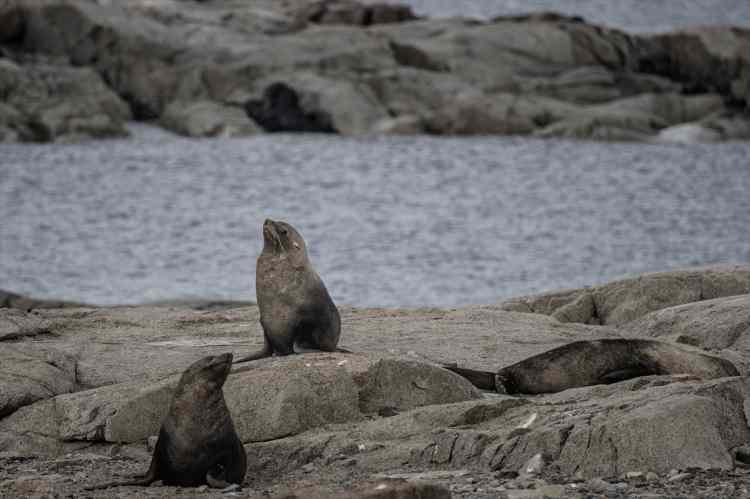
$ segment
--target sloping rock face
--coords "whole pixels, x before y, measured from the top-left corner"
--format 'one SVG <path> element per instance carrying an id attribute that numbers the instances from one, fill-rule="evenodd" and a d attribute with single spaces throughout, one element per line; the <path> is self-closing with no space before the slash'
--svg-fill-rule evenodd
<path id="1" fill-rule="evenodd" d="M 26 2 L 6 2 L 0 15 L 2 64 L 18 66 L 15 71 L 39 72 L 26 56 L 42 54 L 55 60 L 47 70 L 91 85 L 92 72 L 130 107 L 127 115 L 109 105 L 87 120 L 78 114 L 79 98 L 66 93 L 52 94 L 44 133 L 26 128 L 18 106 L 0 107 L 0 129 L 4 140 L 51 140 L 79 136 L 111 136 L 120 133 L 123 118 L 158 120 L 168 128 L 192 136 L 212 136 L 226 119 L 226 112 L 244 109 L 248 118 L 267 131 L 331 132 L 349 135 L 392 133 L 382 120 L 408 118 L 422 124 L 407 127 L 404 133 L 524 135 L 591 138 L 607 140 L 721 140 L 746 138 L 750 63 L 747 56 L 750 31 L 728 27 L 704 28 L 655 36 L 638 36 L 588 24 L 580 19 L 552 14 L 499 18 L 484 22 L 461 19 L 418 19 L 406 5 L 339 0 L 286 2 L 258 0 L 99 2 L 88 0 L 45 0 Z M 701 134 L 661 130 L 688 124 L 712 131 Z M 175 106 L 201 105 L 189 115 L 175 116 Z M 555 111 L 541 115 L 539 100 Z"/>
<path id="2" fill-rule="evenodd" d="M 700 269 L 645 274 L 635 278 L 621 280 L 593 287 L 511 299 L 500 304 L 503 310 L 529 312 L 549 315 L 563 322 L 574 322 L 609 325 L 621 325 L 642 317 L 650 312 L 678 305 L 716 298 L 750 293 L 750 266 L 718 266 Z"/>

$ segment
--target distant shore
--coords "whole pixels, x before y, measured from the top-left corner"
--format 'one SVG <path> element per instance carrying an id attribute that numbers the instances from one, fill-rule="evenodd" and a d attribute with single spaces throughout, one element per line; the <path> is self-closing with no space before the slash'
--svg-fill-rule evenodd
<path id="1" fill-rule="evenodd" d="M 636 35 L 588 23 L 582 19 L 547 12 L 482 21 L 460 18 L 427 19 L 416 16 L 407 5 L 363 4 L 348 0 L 283 3 L 259 0 L 240 4 L 219 2 L 129 2 L 102 6 L 88 0 L 46 0 L 42 2 L 6 1 L 0 9 L 0 68 L 6 100 L 0 107 L 0 140 L 48 142 L 127 136 L 126 122 L 131 119 L 154 122 L 178 134 L 194 137 L 243 136 L 274 131 L 335 133 L 344 134 L 513 135 L 619 141 L 708 142 L 750 139 L 747 104 L 750 93 L 750 29 L 720 26 L 693 28 L 657 35 Z"/>

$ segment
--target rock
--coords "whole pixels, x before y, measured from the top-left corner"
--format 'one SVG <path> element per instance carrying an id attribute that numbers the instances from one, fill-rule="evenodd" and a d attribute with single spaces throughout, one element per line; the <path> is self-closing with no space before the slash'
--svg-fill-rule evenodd
<path id="1" fill-rule="evenodd" d="M 676 482 L 683 481 L 688 478 L 692 476 L 691 473 L 679 473 L 669 477 L 667 480 L 669 482 Z"/>
<path id="2" fill-rule="evenodd" d="M 385 112 L 369 89 L 365 86 L 343 80 L 331 81 L 311 73 L 298 73 L 291 77 L 275 81 L 265 88 L 262 99 L 248 101 L 245 106 L 247 113 L 266 130 L 271 132 L 286 131 L 320 132 L 331 133 L 335 132 L 347 135 L 367 134 L 377 122 L 385 117 Z"/>
<path id="3" fill-rule="evenodd" d="M 4 387 L 0 393 L 0 419 L 36 401 L 47 399 L 56 395 L 72 392 L 78 388 L 76 376 L 76 361 L 73 357 L 52 348 L 45 347 L 32 350 L 26 347 L 26 342 L 13 343 L 0 341 L 0 386 Z M 32 320 L 25 325 L 31 328 L 44 328 Z M 25 317 L 11 317 L 11 323 L 24 321 Z M 9 319 L 8 314 L 3 314 L 5 319 Z M 17 326 L 23 330 L 24 324 Z"/>
<path id="4" fill-rule="evenodd" d="M 665 272 L 643 274 L 637 277 L 619 280 L 593 287 L 516 298 L 499 304 L 500 308 L 506 310 L 519 310 L 548 315 L 558 314 L 563 320 L 576 319 L 576 322 L 620 325 L 639 318 L 653 311 L 678 305 L 716 298 L 750 293 L 750 269 L 746 266 L 715 266 Z M 593 308 L 587 302 L 587 293 L 593 300 Z"/>
<path id="5" fill-rule="evenodd" d="M 672 125 L 699 120 L 725 108 L 722 97 L 717 94 L 709 94 L 685 96 L 674 93 L 651 94 L 647 93 L 594 106 L 590 106 L 587 111 L 602 115 L 620 115 L 630 113 L 638 113 L 649 116 L 654 116 L 668 125 Z"/>
<path id="6" fill-rule="evenodd" d="M 387 118 L 379 120 L 373 127 L 373 133 L 380 135 L 412 135 L 424 133 L 424 126 L 423 121 L 420 117 L 412 115 L 406 115 L 395 118 Z"/>
<path id="7" fill-rule="evenodd" d="M 699 124 L 689 123 L 671 126 L 663 129 L 653 138 L 653 142 L 670 143 L 682 143 L 686 144 L 703 143 L 714 143 L 722 140 L 721 134 L 715 130 L 711 129 Z"/>
<path id="8" fill-rule="evenodd" d="M 586 482 L 586 486 L 593 492 L 603 493 L 614 490 L 614 486 L 601 478 L 597 477 Z"/>
<path id="9" fill-rule="evenodd" d="M 48 324 L 38 316 L 21 311 L 17 309 L 4 309 L 0 308 L 0 341 L 7 340 L 16 340 L 20 338 L 34 336 L 49 333 Z"/>
<path id="10" fill-rule="evenodd" d="M 18 0 L 9 0 L 0 5 L 0 43 L 9 43 L 16 42 L 22 37 L 24 28 L 23 13 Z"/>
<path id="11" fill-rule="evenodd" d="M 26 406 L 0 421 L 0 434 L 15 435 L 15 438 L 6 439 L 0 438 L 0 448 L 7 447 L 25 449 L 35 449 L 35 441 L 24 436 L 33 435 L 59 441 L 88 441 L 131 442 L 146 439 L 151 435 L 158 434 L 161 422 L 168 409 L 173 391 L 178 381 L 178 375 L 153 385 L 144 385 L 138 382 L 131 382 L 68 394 Z"/>
<path id="12" fill-rule="evenodd" d="M 260 127 L 251 120 L 243 109 L 210 101 L 199 101 L 190 103 L 174 102 L 166 108 L 161 118 L 161 122 L 164 127 L 182 135 L 190 137 L 239 137 L 251 135 L 261 132 Z"/>
<path id="13" fill-rule="evenodd" d="M 84 304 L 66 301 L 56 300 L 49 300 L 37 299 L 2 290 L 0 288 L 0 308 L 14 308 L 26 311 L 34 309 L 62 308 L 81 307 L 87 307 Z"/>
<path id="14" fill-rule="evenodd" d="M 545 462 L 544 458 L 541 453 L 537 453 L 524 464 L 519 471 L 519 478 L 524 479 L 524 478 L 528 479 L 530 477 L 541 474 L 545 467 Z"/>
<path id="15" fill-rule="evenodd" d="M 285 495 L 276 497 L 276 499 L 373 499 L 451 499 L 451 492 L 444 486 L 427 482 L 406 482 L 399 480 L 390 480 L 360 485 L 354 489 L 343 492 L 336 492 L 326 488 L 308 488 Z"/>
<path id="16" fill-rule="evenodd" d="M 659 128 L 663 126 L 663 122 L 654 117 L 635 113 L 628 114 L 614 114 L 597 116 L 576 116 L 550 125 L 534 132 L 534 136 L 542 138 L 553 138 L 580 139 L 623 142 L 632 141 L 646 141 Z"/>
<path id="17" fill-rule="evenodd" d="M 127 136 L 124 122 L 130 118 L 130 112 L 126 104 L 116 95 L 108 89 L 100 77 L 93 70 L 43 62 L 37 62 L 19 66 L 7 61 L 0 61 L 0 93 L 5 95 L 6 105 L 2 120 L 2 127 L 13 131 L 15 136 L 5 136 L 16 140 L 67 141 L 87 138 Z"/>
<path id="18" fill-rule="evenodd" d="M 746 355 L 750 352 L 750 294 L 733 296 L 685 304 L 652 312 L 637 320 L 627 324 L 624 328 L 626 334 L 670 339 L 709 350 L 733 349 Z"/>
<path id="19" fill-rule="evenodd" d="M 360 410 L 364 413 L 376 412 L 385 407 L 392 407 L 399 411 L 407 410 L 426 405 L 450 403 L 482 398 L 480 392 L 465 379 L 447 370 L 422 363 L 382 359 L 368 370 L 366 379 L 361 388 L 359 404 Z"/>
<path id="20" fill-rule="evenodd" d="M 530 134 L 538 124 L 557 120 L 569 113 L 571 109 L 571 105 L 550 99 L 519 96 L 508 94 L 496 94 L 488 96 L 478 96 L 473 94 L 459 96 L 442 110 L 429 117 L 425 126 L 430 133 L 445 135 L 519 135 Z"/>
<path id="21" fill-rule="evenodd" d="M 265 441 L 299 433 L 322 425 L 360 420 L 363 412 L 376 412 L 382 403 L 408 410 L 428 404 L 444 403 L 480 398 L 478 392 L 463 378 L 440 368 L 411 361 L 383 360 L 371 364 L 363 356 L 334 354 L 308 354 L 257 362 L 250 370 L 242 370 L 230 376 L 224 387 L 225 397 L 239 435 L 243 442 Z M 22 449 L 24 444 L 23 436 L 30 432 L 50 439 L 119 442 L 136 442 L 158 433 L 159 425 L 168 408 L 178 376 L 173 376 L 153 384 L 135 382 L 123 383 L 75 393 L 32 405 L 0 422 L 0 431 L 17 435 Z"/>
<path id="22" fill-rule="evenodd" d="M 278 359 L 248 371 L 231 375 L 225 385 L 225 396 L 239 436 L 243 442 L 263 441 L 299 433 L 305 430 L 326 424 L 338 423 L 360 419 L 358 388 L 349 371 L 356 361 L 356 370 L 366 370 L 367 363 L 362 359 L 348 357 L 349 363 L 344 366 L 336 365 L 342 358 L 338 356 L 316 356 L 315 361 L 307 355 Z"/>

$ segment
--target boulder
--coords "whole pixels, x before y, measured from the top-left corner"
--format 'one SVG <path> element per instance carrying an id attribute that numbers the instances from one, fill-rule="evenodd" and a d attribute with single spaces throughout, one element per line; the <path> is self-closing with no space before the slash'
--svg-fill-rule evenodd
<path id="1" fill-rule="evenodd" d="M 9 61 L 0 61 L 0 93 L 6 96 L 6 105 L 16 109 L 17 113 L 5 114 L 5 127 L 15 130 L 17 140 L 67 141 L 85 138 L 116 137 L 129 135 L 124 124 L 131 116 L 128 106 L 105 85 L 100 76 L 88 68 L 76 68 L 64 65 L 41 62 L 19 66 Z"/>
<path id="2" fill-rule="evenodd" d="M 750 266 L 719 265 L 717 266 L 643 274 L 637 277 L 618 280 L 597 286 L 516 298 L 500 303 L 499 307 L 504 310 L 523 311 L 555 316 L 564 321 L 612 325 L 621 325 L 644 316 L 651 312 L 678 305 L 716 298 L 750 293 Z"/>
<path id="3" fill-rule="evenodd" d="M 71 356 L 57 350 L 45 347 L 32 350 L 26 347 L 27 343 L 3 341 L 0 344 L 0 400 L 0 419 L 32 403 L 62 394 L 73 392 L 78 388 L 76 376 L 76 360 Z M 12 320 L 17 326 L 16 333 L 28 332 L 40 327 L 32 321 L 17 317 Z M 27 324 L 19 324 L 21 320 Z M 31 328 L 24 331 L 24 327 Z"/>
<path id="4" fill-rule="evenodd" d="M 0 289 L 0 308 L 14 308 L 26 311 L 33 309 L 66 308 L 77 307 L 85 307 L 86 305 L 79 303 L 67 301 L 50 299 L 39 299 L 18 294 Z"/>
<path id="5" fill-rule="evenodd" d="M 0 341 L 7 340 L 14 340 L 25 337 L 29 337 L 47 333 L 49 333 L 49 328 L 47 323 L 39 317 L 22 311 L 17 309 L 5 308 L 0 308 Z"/>
<path id="6" fill-rule="evenodd" d="M 273 78 L 271 83 L 265 88 L 261 99 L 248 101 L 245 106 L 247 113 L 267 131 L 337 132 L 344 135 L 358 135 L 370 132 L 376 123 L 388 115 L 367 86 L 350 81 L 328 79 L 312 73 L 301 72 L 285 77 Z"/>
<path id="7" fill-rule="evenodd" d="M 359 408 L 364 413 L 373 413 L 388 409 L 403 411 L 426 405 L 450 403 L 481 398 L 480 392 L 462 378 L 447 370 L 422 363 L 387 359 L 382 359 L 369 369 L 360 393 Z"/>
<path id="8" fill-rule="evenodd" d="M 550 97 L 565 101 L 582 104 L 589 104 L 605 102 L 620 98 L 622 94 L 618 87 L 614 74 L 601 66 L 584 66 L 564 71 L 557 75 L 549 77 L 518 77 L 518 86 L 525 93 L 531 93 Z"/>
<path id="9" fill-rule="evenodd" d="M 659 131 L 651 140 L 657 143 L 681 143 L 685 144 L 708 143 L 713 143 L 720 142 L 722 138 L 721 134 L 717 131 L 697 123 L 686 123 L 684 124 L 676 125 L 665 128 Z"/>
<path id="10" fill-rule="evenodd" d="M 225 398 L 242 442 L 260 442 L 294 435 L 319 426 L 361 420 L 364 413 L 387 407 L 398 411 L 429 404 L 438 404 L 479 398 L 478 392 L 463 378 L 437 367 L 408 361 L 384 360 L 374 363 L 361 355 L 327 354 L 307 354 L 258 361 L 231 374 L 224 387 Z M 33 437 L 61 441 L 78 441 L 135 442 L 158 433 L 161 420 L 167 412 L 179 374 L 155 383 L 129 382 L 77 392 L 27 406 L 0 421 L 0 449 L 44 451 Z"/>
<path id="11" fill-rule="evenodd" d="M 559 138 L 626 142 L 633 141 L 638 142 L 647 140 L 660 128 L 664 126 L 663 122 L 655 117 L 638 113 L 616 113 L 600 115 L 596 113 L 586 116 L 584 112 L 567 119 L 552 124 L 534 132 L 534 136 L 542 138 Z"/>
<path id="12" fill-rule="evenodd" d="M 726 349 L 732 349 L 744 355 L 750 354 L 750 294 L 743 294 L 675 306 L 652 312 L 637 320 L 627 323 L 621 330 L 626 334 L 633 336 L 663 338 L 699 347 L 707 350 L 720 351 Z"/>
<path id="13" fill-rule="evenodd" d="M 619 325 L 641 317 L 650 312 L 676 305 L 719 297 L 750 293 L 750 267 L 740 266 L 718 266 L 701 269 L 645 274 L 637 278 L 616 281 L 597 287 L 593 290 L 597 313 L 601 320 L 602 324 Z"/>
<path id="14" fill-rule="evenodd" d="M 250 119 L 244 110 L 238 107 L 224 105 L 216 102 L 207 101 L 186 102 L 172 102 L 165 110 L 161 118 L 161 123 L 164 127 L 184 136 L 193 137 L 241 137 L 255 134 L 261 131 L 260 127 Z"/>
<path id="15" fill-rule="evenodd" d="M 427 121 L 426 127 L 429 132 L 444 135 L 521 135 L 530 134 L 538 126 L 559 120 L 573 111 L 574 106 L 563 102 L 541 97 L 529 97 L 503 93 L 502 94 L 484 95 L 468 94 L 460 95 L 442 109 L 434 113 Z"/>
<path id="16" fill-rule="evenodd" d="M 674 93 L 651 94 L 647 93 L 587 108 L 587 111 L 599 115 L 610 115 L 617 116 L 632 113 L 637 113 L 649 116 L 655 116 L 666 124 L 670 125 L 699 120 L 723 109 L 724 105 L 722 97 L 717 94 L 709 94 L 685 96 Z"/>
<path id="17" fill-rule="evenodd" d="M 326 487 L 312 487 L 296 490 L 292 493 L 273 497 L 275 499 L 406 499 L 448 499 L 452 497 L 450 490 L 444 486 L 427 482 L 399 480 L 382 480 L 363 485 L 359 485 L 353 489 L 339 492 Z"/>

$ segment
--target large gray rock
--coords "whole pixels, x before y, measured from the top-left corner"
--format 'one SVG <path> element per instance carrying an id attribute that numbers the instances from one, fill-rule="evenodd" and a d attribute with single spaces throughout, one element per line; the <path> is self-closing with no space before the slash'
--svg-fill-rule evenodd
<path id="1" fill-rule="evenodd" d="M 683 304 L 716 298 L 750 293 L 750 266 L 719 266 L 643 274 L 637 277 L 619 280 L 593 287 L 549 293 L 533 296 L 516 298 L 503 302 L 499 305 L 502 310 L 521 311 L 550 315 L 564 322 L 578 322 L 590 324 L 620 325 L 639 318 L 653 311 Z"/>
<path id="2" fill-rule="evenodd" d="M 477 390 L 461 377 L 437 367 L 408 361 L 392 360 L 374 362 L 360 355 L 322 354 L 300 355 L 259 361 L 239 370 L 230 376 L 224 387 L 225 398 L 242 442 L 261 442 L 293 435 L 324 425 L 361 420 L 364 412 L 377 411 L 382 408 L 405 410 L 423 405 L 447 403 L 479 398 Z M 51 445 L 48 441 L 77 441 L 134 442 L 158 433 L 160 422 L 167 412 L 179 375 L 154 383 L 131 382 L 108 386 L 57 397 L 28 406 L 0 421 L 0 449 L 47 451 Z M 45 446 L 39 447 L 38 438 L 46 438 Z"/>
<path id="3" fill-rule="evenodd" d="M 726 349 L 732 349 L 746 356 L 750 355 L 750 294 L 741 295 L 702 301 L 672 307 L 652 312 L 641 318 L 626 324 L 621 330 L 626 334 L 634 336 L 664 338 L 709 350 L 720 351 Z"/>
<path id="4" fill-rule="evenodd" d="M 241 137 L 255 134 L 262 131 L 258 125 L 250 119 L 242 108 L 225 105 L 210 101 L 182 102 L 176 101 L 167 106 L 161 118 L 161 123 L 164 127 L 182 135 L 190 137 Z"/>
<path id="5" fill-rule="evenodd" d="M 21 342 L 0 341 L 0 398 L 0 418 L 10 414 L 22 407 L 40 400 L 75 391 L 78 387 L 76 376 L 76 361 L 72 356 L 48 347 L 39 347 L 33 350 L 26 347 L 29 343 Z M 25 326 L 38 330 L 38 326 L 28 324 L 24 325 L 17 324 L 16 334 L 28 332 L 23 330 Z"/>
<path id="6" fill-rule="evenodd" d="M 48 324 L 43 320 L 37 316 L 22 311 L 17 309 L 0 308 L 0 341 L 7 340 L 12 340 L 44 334 L 49 332 Z"/>
<path id="7" fill-rule="evenodd" d="M 450 403 L 481 398 L 479 391 L 470 384 L 460 381 L 454 377 L 452 372 L 436 367 L 412 361 L 408 362 L 383 358 L 370 368 L 360 393 L 359 408 L 364 413 L 374 413 L 384 409 L 407 410 L 426 405 Z"/>
<path id="8" fill-rule="evenodd" d="M 8 60 L 0 60 L 0 94 L 5 96 L 5 113 L 0 109 L 0 128 L 11 129 L 15 134 L 15 140 L 67 141 L 85 138 L 115 137 L 128 135 L 123 123 L 131 117 L 128 106 L 105 85 L 100 76 L 88 68 L 75 68 L 59 63 L 36 62 L 20 66 Z"/>

